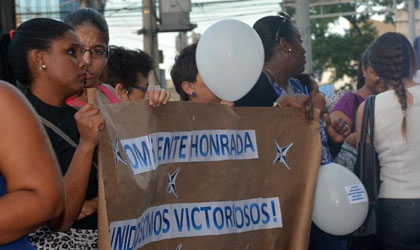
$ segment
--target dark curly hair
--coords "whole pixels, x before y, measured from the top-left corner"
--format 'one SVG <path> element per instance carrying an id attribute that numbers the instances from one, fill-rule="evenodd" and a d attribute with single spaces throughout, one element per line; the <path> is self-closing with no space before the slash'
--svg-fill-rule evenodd
<path id="1" fill-rule="evenodd" d="M 405 137 L 406 134 L 406 111 L 408 106 L 407 103 L 406 89 L 403 83 L 403 79 L 411 79 L 417 64 L 414 50 L 410 43 L 404 35 L 394 32 L 388 32 L 379 37 L 371 46 L 368 54 L 370 65 L 381 79 L 389 86 L 393 88 L 400 102 L 404 117 L 402 123 L 402 132 Z"/>
<path id="2" fill-rule="evenodd" d="M 130 91 L 132 87 L 136 85 L 137 79 L 137 74 L 140 73 L 147 79 L 151 70 L 153 70 L 154 66 L 153 58 L 142 50 L 130 50 L 123 47 L 114 46 L 110 46 L 110 54 L 108 60 L 107 78 L 108 77 L 107 83 L 115 87 L 117 83 L 121 83 L 126 90 Z"/>

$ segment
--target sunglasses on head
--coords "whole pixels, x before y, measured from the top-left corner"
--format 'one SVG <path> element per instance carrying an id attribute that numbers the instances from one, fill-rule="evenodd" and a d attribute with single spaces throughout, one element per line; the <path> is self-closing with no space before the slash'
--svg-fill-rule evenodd
<path id="1" fill-rule="evenodd" d="M 282 20 L 282 24 L 283 23 L 291 22 L 291 19 L 289 15 L 285 12 L 279 12 L 278 14 L 278 18 L 279 16 Z M 275 42 L 277 42 L 281 39 L 279 39 L 280 31 L 281 27 L 279 27 L 276 32 L 275 37 Z"/>
<path id="2" fill-rule="evenodd" d="M 282 20 L 283 18 L 282 22 L 284 23 L 289 22 L 291 21 L 291 17 L 285 12 L 279 12 L 278 15 Z"/>

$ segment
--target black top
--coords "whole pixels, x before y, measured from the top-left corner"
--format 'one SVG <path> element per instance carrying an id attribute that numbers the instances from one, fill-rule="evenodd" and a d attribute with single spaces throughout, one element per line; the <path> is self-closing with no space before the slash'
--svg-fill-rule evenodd
<path id="1" fill-rule="evenodd" d="M 262 72 L 257 82 L 251 90 L 243 97 L 234 103 L 235 106 L 253 106 L 272 107 L 274 102 L 278 99 L 277 95 L 273 87 L 270 82 L 269 78 Z"/>
<path id="2" fill-rule="evenodd" d="M 243 97 L 234 103 L 235 106 L 247 106 L 268 107 L 272 107 L 274 102 L 276 101 L 278 97 L 276 92 L 271 84 L 270 79 L 262 72 L 257 82 L 251 90 Z M 332 141 L 328 138 L 328 145 L 333 158 L 335 158 L 341 149 L 342 143 L 336 143 Z"/>
<path id="3" fill-rule="evenodd" d="M 29 91 L 26 96 L 37 112 L 38 114 L 52 123 L 62 131 L 78 145 L 79 139 L 79 135 L 74 115 L 78 111 L 67 105 L 60 107 L 50 105 L 43 102 Z M 76 149 L 74 148 L 66 141 L 52 130 L 45 126 L 47 132 L 61 168 L 63 175 L 66 173 Z M 88 187 L 85 199 L 88 200 L 97 197 L 98 193 L 97 186 L 98 186 L 97 173 L 97 169 L 93 165 L 89 179 Z M 72 226 L 72 228 L 81 229 L 97 229 L 97 214 L 94 214 L 76 222 Z M 96 162 L 96 154 L 94 158 Z"/>

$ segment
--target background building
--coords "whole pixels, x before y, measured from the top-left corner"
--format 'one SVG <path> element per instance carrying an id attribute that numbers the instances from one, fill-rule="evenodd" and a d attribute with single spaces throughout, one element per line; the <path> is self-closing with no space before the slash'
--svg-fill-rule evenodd
<path id="1" fill-rule="evenodd" d="M 409 33 L 408 16 L 408 11 L 404 9 L 396 12 L 395 17 L 395 25 L 396 27 L 395 31 L 403 34 L 407 37 L 409 37 Z M 417 36 L 420 35 L 420 9 L 416 9 L 415 12 L 415 32 Z"/>
<path id="2" fill-rule="evenodd" d="M 58 20 L 63 20 L 67 13 L 71 11 L 80 7 L 88 7 L 93 8 L 104 14 L 106 4 L 106 0 L 14 0 L 16 8 L 16 24 L 17 26 L 23 22 L 32 18 L 41 17 L 50 18 Z M 2 2 L 6 2 L 9 0 L 2 0 Z"/>

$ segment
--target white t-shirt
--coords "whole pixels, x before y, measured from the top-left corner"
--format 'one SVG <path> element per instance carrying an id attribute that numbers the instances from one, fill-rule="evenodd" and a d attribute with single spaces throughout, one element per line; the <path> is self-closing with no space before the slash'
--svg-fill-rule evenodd
<path id="1" fill-rule="evenodd" d="M 408 106 L 406 120 L 407 118 L 407 126 L 406 128 L 407 138 L 405 139 L 402 133 L 402 127 L 403 113 L 397 96 L 393 90 L 389 90 L 383 93 L 377 95 L 375 103 L 375 134 L 374 142 L 375 148 L 379 155 L 379 159 L 381 168 L 380 173 L 381 182 L 379 198 L 420 198 L 420 86 L 416 86 L 408 89 L 414 98 L 413 106 Z"/>

